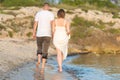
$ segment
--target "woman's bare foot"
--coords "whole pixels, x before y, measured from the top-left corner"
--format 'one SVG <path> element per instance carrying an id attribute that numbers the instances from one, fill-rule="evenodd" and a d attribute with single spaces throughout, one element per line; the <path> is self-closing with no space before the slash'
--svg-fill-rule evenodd
<path id="1" fill-rule="evenodd" d="M 58 70 L 60 72 L 62 72 L 62 67 L 59 67 Z"/>

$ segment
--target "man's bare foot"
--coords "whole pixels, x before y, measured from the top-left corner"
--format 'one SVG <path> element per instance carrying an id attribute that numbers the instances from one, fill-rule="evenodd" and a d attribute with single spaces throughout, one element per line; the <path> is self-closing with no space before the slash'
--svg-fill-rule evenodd
<path id="1" fill-rule="evenodd" d="M 41 71 L 39 72 L 44 73 L 44 68 L 41 68 Z"/>
<path id="2" fill-rule="evenodd" d="M 36 64 L 37 68 L 40 64 L 40 62 L 37 62 Z"/>

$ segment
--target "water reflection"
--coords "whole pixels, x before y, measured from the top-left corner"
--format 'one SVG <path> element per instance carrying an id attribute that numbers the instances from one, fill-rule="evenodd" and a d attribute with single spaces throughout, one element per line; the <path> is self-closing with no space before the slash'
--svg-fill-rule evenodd
<path id="1" fill-rule="evenodd" d="M 54 77 L 50 80 L 62 80 L 66 78 L 64 78 L 65 76 L 63 74 L 58 72 L 59 73 L 54 74 Z"/>
<path id="2" fill-rule="evenodd" d="M 37 66 L 36 67 L 34 75 L 34 80 L 45 80 L 45 76 L 44 78 L 45 74 L 44 76 L 44 71 L 40 68 Z"/>
<path id="3" fill-rule="evenodd" d="M 52 70 L 49 65 L 49 67 L 47 66 L 44 72 L 41 68 L 40 69 L 37 65 L 34 73 L 34 79 L 32 80 L 74 80 L 72 79 L 77 80 L 75 79 L 69 74 L 63 71 L 64 72 L 59 72 L 55 70 Z"/>

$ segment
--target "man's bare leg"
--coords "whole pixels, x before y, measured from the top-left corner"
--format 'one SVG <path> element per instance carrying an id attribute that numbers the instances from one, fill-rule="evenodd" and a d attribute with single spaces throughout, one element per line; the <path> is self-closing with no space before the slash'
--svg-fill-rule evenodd
<path id="1" fill-rule="evenodd" d="M 46 59 L 44 58 L 42 58 L 42 65 L 41 72 L 44 72 L 46 61 Z"/>
<path id="2" fill-rule="evenodd" d="M 42 69 L 44 69 L 45 68 L 46 60 L 44 57 L 42 60 Z"/>
<path id="3" fill-rule="evenodd" d="M 39 66 L 39 65 L 41 61 L 41 57 L 42 57 L 39 53 L 38 56 L 38 61 L 36 65 Z"/>

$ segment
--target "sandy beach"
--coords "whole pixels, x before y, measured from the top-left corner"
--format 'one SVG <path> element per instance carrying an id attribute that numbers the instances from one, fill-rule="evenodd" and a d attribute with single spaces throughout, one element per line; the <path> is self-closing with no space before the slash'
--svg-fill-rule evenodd
<path id="1" fill-rule="evenodd" d="M 37 59 L 36 54 L 36 48 L 37 50 L 36 45 L 36 41 L 31 40 L 19 39 L 11 39 L 5 38 L 7 39 L 0 39 L 0 77 L 7 72 L 8 72 L 18 67 L 19 66 L 21 66 L 23 64 Z M 49 56 L 54 54 L 55 53 L 54 50 L 55 49 L 49 48 Z"/>

